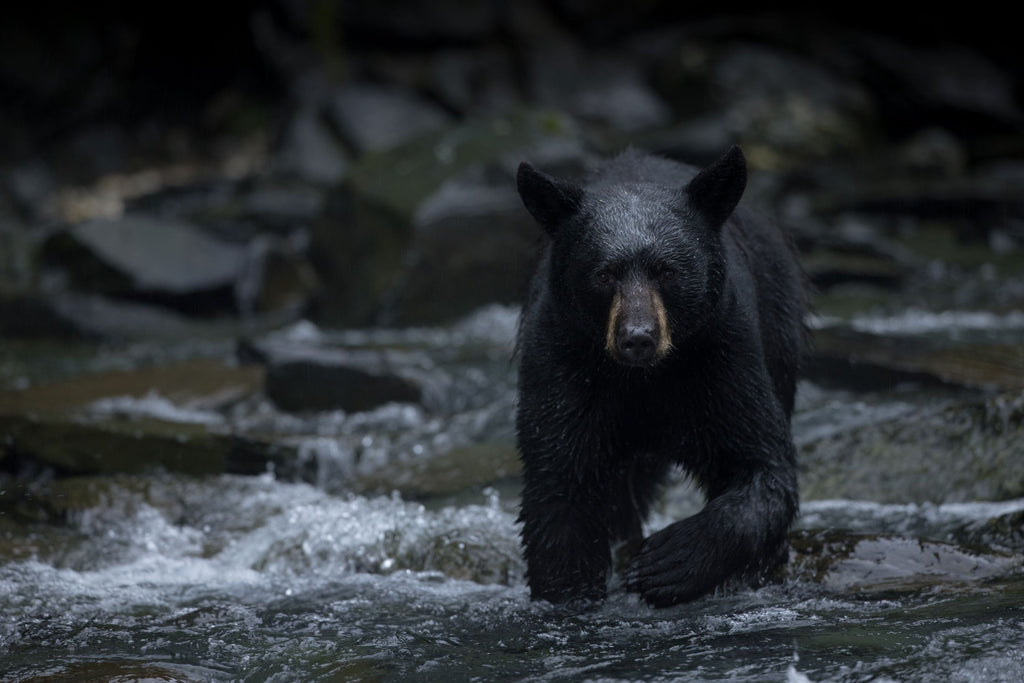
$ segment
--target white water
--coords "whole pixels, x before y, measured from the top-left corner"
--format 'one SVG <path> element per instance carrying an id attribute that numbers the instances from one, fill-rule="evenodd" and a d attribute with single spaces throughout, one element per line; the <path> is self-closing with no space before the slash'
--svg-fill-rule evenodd
<path id="1" fill-rule="evenodd" d="M 122 479 L 103 492 L 102 502 L 76 511 L 62 532 L 46 538 L 42 529 L 22 541 L 35 549 L 31 556 L 0 565 L 0 657 L 17 680 L 48 672 L 73 678 L 100 662 L 105 672 L 169 672 L 178 680 L 328 680 L 342 678 L 450 680 L 451 675 L 530 680 L 881 680 L 896 670 L 895 680 L 929 680 L 931 675 L 961 679 L 985 670 L 992 680 L 1013 680 L 1024 672 L 1024 657 L 1013 643 L 1024 627 L 1024 613 L 999 592 L 961 587 L 948 595 L 923 593 L 857 594 L 799 582 L 711 598 L 659 612 L 616 590 L 603 608 L 578 615 L 529 601 L 523 582 L 513 501 L 500 500 L 492 490 L 475 503 L 432 510 L 398 497 L 333 496 L 310 485 L 278 482 L 268 475 L 256 477 Z M 934 530 L 1024 510 L 1024 502 L 943 506 L 889 506 L 843 501 L 824 501 L 805 505 L 804 525 L 845 518 L 872 532 L 899 525 L 896 519 L 917 520 Z"/>

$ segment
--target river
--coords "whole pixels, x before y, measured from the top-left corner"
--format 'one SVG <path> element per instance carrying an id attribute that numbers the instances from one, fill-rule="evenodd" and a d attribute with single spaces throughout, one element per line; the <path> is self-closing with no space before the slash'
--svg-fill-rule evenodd
<path id="1" fill-rule="evenodd" d="M 447 388 L 447 403 L 436 409 L 392 403 L 364 413 L 285 414 L 257 396 L 218 410 L 185 405 L 159 395 L 92 402 L 88 415 L 226 425 L 237 431 L 270 433 L 315 462 L 314 476 L 155 473 L 0 480 L 0 677 L 4 681 L 391 681 L 405 680 L 732 681 L 1024 681 L 1024 564 L 1019 543 L 1024 501 L 892 502 L 838 498 L 805 499 L 787 575 L 762 589 L 729 591 L 670 609 L 653 610 L 615 585 L 602 607 L 580 613 L 528 600 L 515 520 L 518 490 L 514 474 L 430 489 L 430 471 L 394 488 L 366 482 L 462 444 L 510 444 L 515 372 L 507 357 L 516 313 L 499 307 L 453 329 L 327 334 L 306 326 L 291 329 L 291 339 L 321 335 L 340 345 L 400 345 L 432 353 Z M 907 415 L 922 405 L 960 400 L 953 395 L 919 387 L 873 394 L 803 382 L 795 427 L 798 442 Z M 691 487 L 675 481 L 648 525 L 648 532 L 700 506 Z M 137 347 L 96 349 L 91 362 L 108 366 L 147 355 Z M 202 347 L 203 355 L 230 353 L 215 345 Z"/>

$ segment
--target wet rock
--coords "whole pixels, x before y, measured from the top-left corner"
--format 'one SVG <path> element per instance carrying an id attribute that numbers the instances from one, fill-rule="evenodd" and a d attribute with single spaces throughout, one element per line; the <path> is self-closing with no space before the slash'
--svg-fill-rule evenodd
<path id="1" fill-rule="evenodd" d="M 308 283 L 285 282 L 279 290 L 273 283 L 274 278 L 294 273 L 291 263 L 279 271 L 273 268 L 261 275 L 265 278 L 254 307 L 256 312 L 241 319 L 231 315 L 212 318 L 190 317 L 164 306 L 90 294 L 66 292 L 49 295 L 23 296 L 12 299 L 10 308 L 0 316 L 0 329 L 13 337 L 83 338 L 97 340 L 148 340 L 156 339 L 180 341 L 215 338 L 272 329 L 300 318 L 300 302 L 293 297 L 297 287 Z M 7 312 L 18 318 L 7 319 Z"/>
<path id="2" fill-rule="evenodd" d="M 304 183 L 263 182 L 254 184 L 245 191 L 239 199 L 239 219 L 250 224 L 255 224 L 278 236 L 292 236 L 306 229 L 312 224 L 322 211 L 325 203 L 324 191 L 317 187 Z"/>
<path id="3" fill-rule="evenodd" d="M 514 444 L 509 442 L 484 442 L 461 445 L 442 453 L 401 463 L 395 462 L 376 467 L 369 472 L 357 474 L 352 483 L 353 490 L 368 494 L 398 491 L 404 499 L 421 500 L 441 498 L 478 490 L 518 476 L 521 468 Z"/>
<path id="4" fill-rule="evenodd" d="M 188 317 L 162 306 L 131 302 L 97 295 L 68 292 L 49 296 L 44 302 L 45 310 L 63 325 L 67 331 L 90 338 L 113 339 L 151 338 L 184 339 L 200 334 L 200 330 Z"/>
<path id="5" fill-rule="evenodd" d="M 524 273 L 530 269 L 536 254 L 539 234 L 536 225 L 523 213 L 521 201 L 515 191 L 514 181 L 506 169 L 478 167 L 449 180 L 418 207 L 413 217 L 413 241 L 405 256 L 404 276 L 400 286 L 386 303 L 381 313 L 382 322 L 401 320 L 413 324 L 451 319 L 455 315 L 493 303 L 506 304 L 520 301 L 524 293 Z"/>
<path id="6" fill-rule="evenodd" d="M 790 534 L 792 550 L 786 573 L 789 578 L 817 583 L 828 590 L 843 593 L 906 593 L 942 587 L 946 589 L 1012 576 L 1024 565 L 1022 556 L 988 551 L 975 551 L 949 544 L 895 536 L 852 534 L 840 531 L 805 531 Z"/>
<path id="7" fill-rule="evenodd" d="M 984 520 L 965 523 L 950 534 L 956 542 L 962 545 L 972 547 L 987 547 L 1001 549 L 1005 551 L 1020 553 L 1024 552 L 1024 510 L 1018 510 L 993 517 Z"/>
<path id="8" fill-rule="evenodd" d="M 442 50 L 434 56 L 424 77 L 430 84 L 431 93 L 449 109 L 465 117 L 470 116 L 491 118 L 504 111 L 510 111 L 521 104 L 522 98 L 517 88 L 518 75 L 512 57 L 499 46 L 482 46 L 470 49 L 451 48 Z"/>
<path id="9" fill-rule="evenodd" d="M 823 62 L 763 43 L 737 41 L 721 44 L 691 36 L 675 42 L 659 68 L 658 90 L 670 96 L 679 124 L 642 139 L 647 146 L 687 158 L 713 159 L 725 143 L 742 142 L 752 164 L 764 168 L 788 168 L 799 160 L 819 159 L 860 149 L 871 137 L 874 125 L 873 101 L 869 93 L 849 79 L 836 74 Z"/>
<path id="10" fill-rule="evenodd" d="M 244 266 L 245 248 L 211 237 L 196 226 L 183 221 L 165 220 L 139 215 L 130 215 L 119 219 L 96 219 L 72 226 L 50 238 L 43 247 L 42 259 L 44 264 L 63 269 L 75 285 L 87 290 L 107 294 L 149 293 L 171 297 L 193 295 L 229 296 Z"/>
<path id="11" fill-rule="evenodd" d="M 229 473 L 253 475 L 278 470 L 286 477 L 299 476 L 294 451 L 285 446 L 230 433 L 218 433 L 205 427 L 157 420 L 76 422 L 57 418 L 38 418 L 19 415 L 0 414 L 0 430 L 6 435 L 2 447 L 5 454 L 3 460 L 23 463 L 27 460 L 41 466 L 54 468 L 59 474 L 94 474 L 176 472 L 195 475 Z"/>
<path id="12" fill-rule="evenodd" d="M 310 255 L 324 284 L 324 297 L 317 302 L 318 322 L 346 326 L 428 324 L 451 320 L 486 303 L 520 299 L 536 252 L 537 230 L 516 203 L 514 173 L 519 161 L 529 158 L 554 173 L 581 169 L 585 156 L 578 130 L 563 116 L 541 112 L 526 113 L 456 126 L 385 152 L 366 155 L 353 168 L 314 230 Z"/>
<path id="13" fill-rule="evenodd" d="M 263 381 L 264 370 L 257 366 L 235 367 L 214 359 L 196 358 L 188 361 L 126 370 L 89 372 L 57 382 L 47 383 L 17 391 L 0 393 L 0 412 L 26 414 L 51 417 L 71 414 L 87 410 L 94 402 L 115 397 L 141 399 L 151 395 L 158 395 L 186 409 L 201 411 L 217 411 L 259 390 Z"/>
<path id="14" fill-rule="evenodd" d="M 534 45 L 527 51 L 528 69 L 532 97 L 538 103 L 556 108 L 588 121 L 599 122 L 618 132 L 629 134 L 646 129 L 667 125 L 673 116 L 670 108 L 648 84 L 632 60 L 624 55 L 589 54 L 573 45 L 570 39 L 564 37 L 557 41 L 538 46 Z"/>
<path id="15" fill-rule="evenodd" d="M 215 361 L 195 360 L 186 363 L 131 371 L 86 374 L 66 381 L 0 394 L 0 458 L 6 469 L 25 467 L 35 470 L 49 467 L 62 474 L 148 473 L 166 471 L 199 474 L 227 473 L 258 474 L 272 468 L 287 477 L 308 476 L 291 446 L 235 433 L 218 411 L 258 390 L 264 373 L 259 367 L 232 368 Z"/>
<path id="16" fill-rule="evenodd" d="M 293 360 L 275 363 L 268 369 L 266 391 L 269 398 L 281 409 L 294 412 L 331 410 L 362 411 L 390 402 L 420 402 L 423 390 L 412 382 L 389 372 L 381 356 L 374 354 L 372 358 L 365 355 L 353 357 L 346 354 L 345 359 L 337 358 L 328 363 L 322 356 L 315 360 Z"/>
<path id="17" fill-rule="evenodd" d="M 907 411 L 897 417 L 818 436 L 799 444 L 801 468 L 801 496 L 806 500 L 842 498 L 890 503 L 904 502 L 933 503 L 1012 499 L 1024 496 L 1024 463 L 1021 446 L 1024 441 L 1024 393 L 1016 392 L 979 401 L 948 405 L 933 405 Z"/>
<path id="18" fill-rule="evenodd" d="M 329 116 L 346 143 L 357 154 L 388 149 L 432 131 L 439 129 L 450 123 L 451 117 L 442 109 L 404 89 L 383 85 L 359 83 L 344 86 L 334 93 L 330 101 Z"/>
<path id="19" fill-rule="evenodd" d="M 419 403 L 438 409 L 446 379 L 425 354 L 385 349 L 347 349 L 275 342 L 242 342 L 238 351 L 242 360 L 266 363 L 265 393 L 280 409 L 291 412 L 307 412 L 333 410 L 356 412 L 368 410 L 390 402 Z"/>
<path id="20" fill-rule="evenodd" d="M 66 285 L 49 286 L 51 305 L 59 314 L 91 333 L 118 333 L 118 328 L 135 329 L 134 337 L 146 333 L 146 318 L 155 325 L 153 333 L 164 337 L 167 323 L 182 314 L 191 317 L 246 316 L 284 309 L 299 310 L 320 286 L 304 255 L 307 239 L 301 229 L 280 237 L 272 234 L 240 235 L 241 241 L 229 241 L 186 220 L 134 214 L 117 219 L 96 219 L 58 231 L 41 245 L 41 264 L 56 276 L 50 279 L 58 284 L 65 277 Z M 314 194 L 264 190 L 247 194 L 245 207 L 252 225 L 257 214 L 267 226 L 275 222 L 292 227 L 312 220 L 322 198 Z M 112 306 L 127 308 L 125 322 L 133 318 L 133 323 L 119 325 L 117 315 L 92 319 L 89 307 L 108 308 Z"/>
<path id="21" fill-rule="evenodd" d="M 992 391 L 1014 391 L 1024 389 L 1024 347 L 1016 344 L 984 343 L 952 343 L 920 338 L 915 339 L 897 334 L 874 334 L 840 327 L 816 330 L 813 354 L 806 368 L 806 374 L 816 380 L 860 389 L 889 388 L 901 382 L 915 382 L 927 384 L 940 384 Z"/>
<path id="22" fill-rule="evenodd" d="M 316 185 L 334 185 L 343 177 L 350 163 L 334 134 L 315 108 L 311 107 L 303 107 L 293 114 L 283 132 L 274 157 L 273 166 L 275 172 L 288 176 L 293 176 Z"/>
<path id="23" fill-rule="evenodd" d="M 82 329 L 57 311 L 47 298 L 35 294 L 15 293 L 0 293 L 0 335 L 11 338 L 73 337 L 82 334 Z"/>

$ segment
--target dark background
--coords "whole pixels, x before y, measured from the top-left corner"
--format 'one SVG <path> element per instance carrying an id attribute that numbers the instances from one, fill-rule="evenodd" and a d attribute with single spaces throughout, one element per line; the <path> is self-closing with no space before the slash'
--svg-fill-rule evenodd
<path id="1" fill-rule="evenodd" d="M 524 2 L 437 0 L 430 2 L 216 2 L 182 5 L 21 3 L 6 9 L 0 32 L 0 290 L 7 311 L 0 328 L 6 334 L 121 334 L 83 311 L 78 292 L 115 307 L 127 302 L 194 318 L 270 315 L 275 321 L 305 316 L 330 325 L 442 323 L 490 301 L 516 302 L 535 244 L 525 217 L 512 218 L 511 166 L 516 157 L 534 156 L 570 173 L 629 144 L 703 164 L 730 143 L 743 143 L 756 176 L 751 192 L 794 231 L 807 254 L 836 246 L 829 227 L 850 214 L 949 218 L 959 240 L 1014 246 L 1020 241 L 1017 161 L 1024 151 L 1021 54 L 1010 17 L 978 5 L 894 12 L 859 4 L 808 10 L 795 3 L 771 8 L 664 2 Z M 489 150 L 479 129 L 480 149 L 445 170 L 407 135 L 393 144 L 372 144 L 346 128 L 351 117 L 381 121 L 402 133 L 410 118 L 387 124 L 395 105 L 365 97 L 346 100 L 338 93 L 368 85 L 406 94 L 438 120 L 423 129 L 434 136 L 533 110 L 565 115 L 554 123 L 511 123 L 529 142 Z M 178 221 L 238 250 L 241 273 L 225 281 L 195 276 L 197 266 L 182 254 L 111 254 L 74 226 L 93 220 L 127 217 Z M 823 289 L 851 281 L 905 284 L 914 266 L 864 244 L 838 252 L 864 251 L 877 261 L 865 270 L 833 263 L 811 273 Z M 189 276 L 156 286 L 143 276 L 152 258 L 180 259 Z M 440 191 L 447 181 L 464 190 L 462 197 L 495 196 L 492 209 L 470 211 L 483 231 Z M 563 143 L 569 126 L 576 152 L 556 152 L 532 126 L 548 126 Z M 307 123 L 333 143 L 294 145 Z M 610 80 L 634 88 L 620 97 L 601 90 Z M 905 229 L 883 220 L 873 227 L 886 237 Z M 121 205 L 97 210 L 111 188 Z M 787 216 L 795 198 L 813 209 Z M 651 109 L 632 96 L 637 90 L 655 99 Z M 414 183 L 393 171 L 418 168 Z M 441 228 L 423 221 L 430 204 Z M 786 129 L 788 116 L 804 128 Z"/>

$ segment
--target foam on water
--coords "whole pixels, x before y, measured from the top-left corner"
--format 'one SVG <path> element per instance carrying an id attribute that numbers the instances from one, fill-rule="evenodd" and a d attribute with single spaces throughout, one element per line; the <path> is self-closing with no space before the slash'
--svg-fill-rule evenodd
<path id="1" fill-rule="evenodd" d="M 223 415 L 214 411 L 191 409 L 177 404 L 155 392 L 150 392 L 145 396 L 140 398 L 131 396 L 110 397 L 94 401 L 86 407 L 86 412 L 95 416 L 110 416 L 143 417 L 173 422 L 194 424 L 219 425 L 225 422 Z"/>
<path id="2" fill-rule="evenodd" d="M 911 308 L 894 315 L 888 316 L 862 315 L 854 316 L 850 322 L 852 328 L 858 331 L 880 334 L 918 335 L 939 332 L 946 334 L 954 333 L 958 331 L 985 330 L 999 331 L 1024 329 L 1024 312 L 1017 311 L 1001 314 L 984 311 L 959 311 L 951 310 L 937 312 Z"/>

